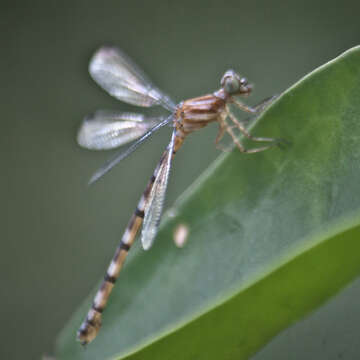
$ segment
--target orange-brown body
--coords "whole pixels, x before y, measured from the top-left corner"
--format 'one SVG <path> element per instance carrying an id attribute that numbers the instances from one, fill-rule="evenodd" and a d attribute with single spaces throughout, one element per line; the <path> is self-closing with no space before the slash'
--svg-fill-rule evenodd
<path id="1" fill-rule="evenodd" d="M 185 137 L 185 136 L 194 131 L 204 127 L 211 122 L 219 121 L 224 111 L 226 103 L 226 98 L 224 92 L 218 92 L 214 94 L 210 94 L 186 100 L 178 105 L 175 115 L 175 126 L 177 130 L 177 136 Z"/>
<path id="2" fill-rule="evenodd" d="M 248 96 L 253 88 L 245 79 L 232 70 L 228 70 L 221 80 L 221 88 L 214 93 L 186 100 L 176 106 L 170 99 L 146 82 L 138 71 L 119 50 L 111 48 L 103 48 L 95 55 L 90 66 L 90 71 L 95 80 L 108 92 L 119 99 L 134 105 L 143 106 L 161 105 L 168 110 L 173 111 L 171 115 L 153 128 L 139 140 L 144 141 L 150 134 L 173 119 L 175 129 L 171 141 L 160 160 L 132 216 L 106 272 L 104 279 L 93 301 L 92 305 L 78 331 L 77 338 L 84 346 L 92 341 L 97 335 L 101 327 L 102 313 L 125 261 L 126 257 L 134 242 L 138 232 L 143 222 L 147 223 L 147 231 L 155 236 L 160 217 L 167 181 L 172 158 L 181 146 L 187 135 L 206 126 L 212 122 L 218 122 L 219 130 L 215 143 L 218 145 L 225 132 L 229 134 L 240 151 L 246 153 L 253 153 L 265 150 L 275 145 L 274 139 L 253 137 L 231 112 L 228 105 L 232 103 L 245 112 L 255 114 L 264 109 L 269 102 L 269 99 L 253 108 L 246 105 L 235 99 L 234 96 Z M 246 137 L 254 141 L 270 142 L 272 144 L 252 149 L 246 149 L 240 142 L 232 128 L 237 129 Z M 118 156 L 91 179 L 95 181 L 125 157 Z M 148 249 L 155 237 L 151 236 L 149 245 L 143 242 L 144 249 Z M 139 115 L 130 114 L 131 120 L 138 119 Z M 119 81 L 119 73 L 127 81 L 123 82 Z M 137 142 L 130 149 L 134 150 L 141 142 Z M 158 200 L 152 208 L 154 198 Z M 94 132 L 94 128 L 90 128 L 90 134 Z M 231 125 L 227 124 L 227 119 L 231 121 Z M 94 142 L 91 135 L 88 140 Z M 128 136 L 129 141 L 134 139 Z M 131 152 L 125 152 L 126 156 Z M 149 213 L 151 217 L 145 217 Z M 106 145 L 103 140 L 102 146 Z"/>

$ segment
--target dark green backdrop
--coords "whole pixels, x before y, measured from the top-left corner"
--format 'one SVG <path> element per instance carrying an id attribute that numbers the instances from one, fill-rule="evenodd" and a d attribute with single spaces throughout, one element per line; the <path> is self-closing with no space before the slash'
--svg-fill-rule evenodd
<path id="1" fill-rule="evenodd" d="M 95 186 L 88 188 L 85 183 L 91 174 L 110 154 L 92 153 L 78 148 L 75 142 L 76 129 L 84 115 L 99 108 L 128 110 L 132 108 L 113 99 L 98 88 L 87 74 L 88 60 L 95 49 L 105 43 L 116 44 L 129 53 L 159 86 L 169 92 L 177 101 L 212 91 L 218 86 L 221 75 L 230 66 L 246 75 L 256 86 L 254 96 L 248 102 L 254 103 L 263 97 L 280 92 L 311 70 L 360 42 L 359 1 L 248 1 L 183 0 L 179 1 L 44 1 L 1 2 L 0 98 L 1 104 L 0 160 L 2 169 L 0 178 L 1 200 L 1 300 L 0 359 L 34 359 L 51 352 L 56 334 L 102 275 L 134 206 L 162 150 L 169 138 L 169 128 L 164 130 Z M 257 355 L 255 359 L 317 359 L 356 358 L 360 313 L 358 307 L 359 283 L 355 283 L 341 295 L 310 318 L 281 335 Z M 213 127 L 191 137 L 175 160 L 169 188 L 168 205 L 188 186 L 217 154 L 213 144 L 217 129 Z"/>

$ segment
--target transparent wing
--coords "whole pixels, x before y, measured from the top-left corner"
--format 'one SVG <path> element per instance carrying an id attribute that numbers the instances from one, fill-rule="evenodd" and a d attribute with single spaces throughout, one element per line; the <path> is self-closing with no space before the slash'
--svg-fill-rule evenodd
<path id="1" fill-rule="evenodd" d="M 104 89 L 110 94 L 120 100 L 138 106 L 149 107 L 155 105 L 161 105 L 172 112 L 175 108 L 175 105 L 171 99 L 154 86 L 141 70 L 120 50 L 114 47 L 101 47 L 94 55 L 90 62 L 89 71 L 94 80 Z"/>
<path id="2" fill-rule="evenodd" d="M 105 163 L 102 167 L 97 170 L 89 180 L 89 185 L 95 182 L 112 169 L 116 165 L 122 160 L 129 156 L 135 150 L 147 139 L 155 132 L 162 127 L 170 123 L 173 119 L 173 115 L 169 116 L 148 131 L 139 139 L 130 146 L 124 151 L 117 153 Z"/>
<path id="3" fill-rule="evenodd" d="M 144 213 L 145 213 L 141 237 L 142 245 L 144 250 L 148 250 L 151 246 L 155 238 L 160 221 L 168 180 L 170 170 L 175 138 L 175 131 L 174 131 L 170 142 L 165 153 L 160 162 L 156 176 L 151 190 L 149 196 L 145 201 Z"/>
<path id="4" fill-rule="evenodd" d="M 115 148 L 132 141 L 140 137 L 164 119 L 163 117 L 153 118 L 140 114 L 108 111 L 101 110 L 103 111 L 98 111 L 86 118 L 81 125 L 77 137 L 77 141 L 79 145 L 85 148 L 93 150 L 103 150 Z"/>

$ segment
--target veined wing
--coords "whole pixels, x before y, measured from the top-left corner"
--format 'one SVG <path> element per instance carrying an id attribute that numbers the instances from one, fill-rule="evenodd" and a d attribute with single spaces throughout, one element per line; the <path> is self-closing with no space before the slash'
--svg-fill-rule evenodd
<path id="1" fill-rule="evenodd" d="M 78 132 L 77 139 L 78 144 L 85 148 L 93 150 L 105 150 L 114 148 L 135 140 L 140 137 L 164 119 L 163 117 L 153 118 L 155 117 L 148 117 L 142 114 L 108 111 L 101 110 L 103 111 L 98 111 L 84 119 L 84 120 Z"/>
<path id="2" fill-rule="evenodd" d="M 154 86 L 141 70 L 119 49 L 114 47 L 101 47 L 94 55 L 90 62 L 89 71 L 94 80 L 104 89 L 110 94 L 120 100 L 138 106 L 149 107 L 155 105 L 161 105 L 172 112 L 175 108 L 175 105 L 171 99 Z"/>
<path id="3" fill-rule="evenodd" d="M 109 171 L 122 160 L 129 156 L 135 150 L 147 139 L 155 132 L 162 127 L 170 123 L 173 119 L 173 115 L 170 115 L 162 121 L 156 125 L 148 131 L 140 138 L 130 146 L 124 151 L 117 153 L 111 158 L 99 169 L 94 173 L 89 182 L 90 185 L 95 182 Z"/>
<path id="4" fill-rule="evenodd" d="M 142 231 L 141 239 L 144 250 L 148 250 L 151 246 L 155 238 L 161 217 L 164 200 L 170 171 L 175 139 L 175 131 L 173 131 L 172 137 L 166 151 L 162 157 L 155 172 L 155 179 L 149 195 L 145 202 L 144 213 L 145 213 Z"/>

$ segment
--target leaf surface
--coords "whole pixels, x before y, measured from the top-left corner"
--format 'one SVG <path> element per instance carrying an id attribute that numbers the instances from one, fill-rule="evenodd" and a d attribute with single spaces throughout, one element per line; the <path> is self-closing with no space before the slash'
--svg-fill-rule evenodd
<path id="1" fill-rule="evenodd" d="M 58 338 L 56 359 L 173 359 L 246 359 L 267 343 L 276 334 L 320 305 L 360 274 L 360 201 L 359 190 L 360 166 L 360 48 L 356 47 L 312 72 L 288 90 L 266 110 L 252 130 L 253 135 L 285 138 L 293 144 L 285 149 L 276 148 L 254 155 L 243 155 L 236 150 L 220 156 L 178 200 L 165 218 L 155 244 L 150 252 L 134 251 L 121 274 L 104 316 L 102 329 L 95 341 L 84 351 L 75 340 L 76 331 L 91 304 L 91 296 L 78 310 Z M 176 248 L 172 239 L 175 227 L 184 223 L 189 229 L 188 241 L 183 249 Z"/>

